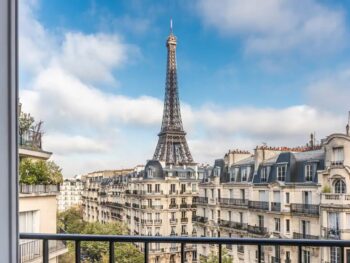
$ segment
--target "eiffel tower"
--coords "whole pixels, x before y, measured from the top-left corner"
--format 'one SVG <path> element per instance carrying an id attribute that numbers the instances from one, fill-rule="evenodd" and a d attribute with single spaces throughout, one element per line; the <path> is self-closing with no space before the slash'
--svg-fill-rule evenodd
<path id="1" fill-rule="evenodd" d="M 170 34 L 167 39 L 166 45 L 168 53 L 167 54 L 167 65 L 166 82 L 163 115 L 161 130 L 159 134 L 158 133 L 159 138 L 153 159 L 165 162 L 166 165 L 172 164 L 176 165 L 193 164 L 193 159 L 186 140 L 186 132 L 184 131 L 181 117 L 179 97 L 178 91 L 177 78 L 176 51 L 177 40 L 172 29 L 172 21 L 170 21 Z"/>

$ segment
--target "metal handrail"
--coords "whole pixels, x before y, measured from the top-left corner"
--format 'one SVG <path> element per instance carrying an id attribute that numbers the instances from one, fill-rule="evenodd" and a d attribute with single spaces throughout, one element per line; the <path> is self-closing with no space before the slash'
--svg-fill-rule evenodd
<path id="1" fill-rule="evenodd" d="M 298 247 L 298 262 L 302 263 L 302 247 L 341 247 L 341 258 L 340 262 L 344 262 L 344 247 L 350 247 L 350 240 L 322 240 L 300 239 L 286 239 L 264 238 L 256 238 L 206 237 L 185 237 L 177 236 L 173 237 L 167 236 L 136 236 L 104 235 L 69 234 L 50 234 L 28 233 L 20 233 L 20 239 L 36 239 L 43 240 L 43 262 L 48 262 L 49 256 L 49 240 L 60 240 L 75 241 L 75 256 L 76 262 L 81 262 L 81 249 L 80 245 L 82 241 L 92 241 L 109 242 L 109 248 L 110 262 L 115 262 L 114 255 L 114 243 L 128 242 L 131 243 L 144 243 L 144 258 L 146 263 L 148 263 L 149 249 L 149 243 L 177 243 L 181 244 L 181 263 L 185 263 L 185 244 L 217 244 L 219 247 L 219 255 L 221 256 L 222 245 L 256 245 L 259 251 L 261 252 L 262 246 L 294 246 Z M 262 262 L 261 253 L 259 253 L 257 262 Z"/>

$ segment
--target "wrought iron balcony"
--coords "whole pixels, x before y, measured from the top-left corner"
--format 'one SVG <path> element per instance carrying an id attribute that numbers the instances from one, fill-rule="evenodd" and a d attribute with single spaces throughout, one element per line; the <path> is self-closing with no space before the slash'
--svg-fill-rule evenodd
<path id="1" fill-rule="evenodd" d="M 194 198 L 193 199 L 193 203 L 196 204 L 208 204 L 208 198 L 206 197 L 196 197 Z"/>
<path id="2" fill-rule="evenodd" d="M 281 210 L 281 203 L 279 202 L 271 202 L 271 211 L 273 211 L 280 212 Z"/>
<path id="3" fill-rule="evenodd" d="M 169 209 L 177 209 L 178 207 L 178 205 L 176 204 L 170 204 L 169 207 Z"/>
<path id="4" fill-rule="evenodd" d="M 193 218 L 192 216 L 192 220 L 193 222 L 202 223 L 206 223 L 208 222 L 208 218 L 206 217 L 198 216 L 194 216 Z"/>
<path id="5" fill-rule="evenodd" d="M 188 218 L 181 218 L 181 223 L 187 223 L 188 222 Z"/>
<path id="6" fill-rule="evenodd" d="M 322 229 L 324 230 L 324 237 L 328 239 L 340 239 L 341 234 L 341 230 L 336 228 L 326 228 Z"/>
<path id="7" fill-rule="evenodd" d="M 256 226 L 248 225 L 248 229 L 247 227 L 248 232 L 258 235 L 266 235 L 267 233 L 267 228 L 265 227 Z"/>
<path id="8" fill-rule="evenodd" d="M 79 263 L 83 260 L 81 248 L 81 242 L 95 242 L 93 241 L 106 242 L 109 244 L 109 263 L 116 263 L 115 254 L 115 244 L 122 243 L 143 243 L 144 262 L 149 263 L 149 243 L 157 243 L 180 244 L 180 246 L 171 247 L 170 250 L 176 251 L 180 250 L 180 262 L 184 263 L 186 255 L 185 250 L 186 244 L 213 244 L 218 246 L 218 259 L 220 263 L 222 260 L 222 249 L 223 245 L 238 245 L 238 252 L 244 252 L 244 245 L 257 246 L 258 253 L 256 262 L 260 263 L 263 262 L 262 254 L 262 246 L 294 246 L 298 248 L 298 258 L 294 262 L 302 263 L 303 261 L 302 252 L 304 247 L 340 247 L 341 251 L 340 256 L 340 262 L 345 262 L 345 247 L 350 247 L 350 240 L 318 240 L 306 239 L 302 240 L 263 238 L 223 238 L 211 238 L 205 237 L 201 238 L 189 237 L 182 237 L 136 236 L 97 235 L 63 234 L 29 234 L 20 234 L 20 239 L 35 240 L 42 240 L 42 253 L 41 257 L 43 262 L 49 262 L 49 245 L 53 240 L 66 241 L 73 241 L 75 244 L 75 262 Z"/>
<path id="9" fill-rule="evenodd" d="M 219 198 L 218 201 L 221 205 L 232 206 L 240 206 L 247 207 L 248 205 L 248 201 L 247 199 L 243 199 L 227 198 Z"/>
<path id="10" fill-rule="evenodd" d="M 293 238 L 296 239 L 319 239 L 319 236 L 312 235 L 304 233 L 300 233 L 294 232 L 293 234 Z"/>
<path id="11" fill-rule="evenodd" d="M 265 211 L 269 210 L 269 202 L 263 201 L 249 201 L 248 205 L 249 207 L 249 208 L 261 210 L 267 210 Z"/>
<path id="12" fill-rule="evenodd" d="M 185 203 L 181 203 L 180 206 L 180 208 L 190 208 L 190 205 Z"/>
<path id="13" fill-rule="evenodd" d="M 246 223 L 242 223 L 230 221 L 224 220 L 219 220 L 219 225 L 223 227 L 231 228 L 239 230 L 247 230 L 248 225 Z"/>
<path id="14" fill-rule="evenodd" d="M 141 205 L 141 209 L 163 209 L 163 205 Z"/>
<path id="15" fill-rule="evenodd" d="M 132 207 L 137 209 L 141 207 L 139 206 L 141 205 L 134 203 L 133 202 Z"/>
<path id="16" fill-rule="evenodd" d="M 290 207 L 291 214 L 292 213 L 307 215 L 313 215 L 311 216 L 319 215 L 319 205 L 309 204 L 302 204 L 292 203 Z"/>

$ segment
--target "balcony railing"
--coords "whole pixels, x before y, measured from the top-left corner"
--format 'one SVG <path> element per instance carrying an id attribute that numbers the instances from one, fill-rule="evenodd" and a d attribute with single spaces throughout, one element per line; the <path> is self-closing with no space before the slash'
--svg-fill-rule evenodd
<path id="1" fill-rule="evenodd" d="M 163 205 L 141 205 L 141 208 L 144 209 L 163 209 Z"/>
<path id="2" fill-rule="evenodd" d="M 336 228 L 324 228 L 324 237 L 328 239 L 340 239 L 341 234 L 341 230 Z"/>
<path id="3" fill-rule="evenodd" d="M 319 215 L 319 205 L 309 204 L 300 204 L 292 203 L 290 209 L 291 212 L 294 213 L 308 215 Z"/>
<path id="4" fill-rule="evenodd" d="M 248 229 L 247 227 L 248 232 L 258 235 L 263 235 L 267 234 L 267 228 L 265 227 L 256 226 L 248 225 Z"/>
<path id="5" fill-rule="evenodd" d="M 304 233 L 300 233 L 294 232 L 293 234 L 293 238 L 296 239 L 319 239 L 319 236 L 312 235 Z"/>
<path id="6" fill-rule="evenodd" d="M 227 198 L 219 198 L 218 200 L 221 205 L 234 206 L 240 206 L 247 207 L 248 205 L 248 201 L 247 199 L 243 199 Z"/>
<path id="7" fill-rule="evenodd" d="M 241 246 L 248 245 L 253 245 L 257 246 L 258 253 L 257 262 L 259 263 L 263 262 L 262 253 L 262 246 L 294 246 L 298 248 L 298 258 L 296 262 L 302 263 L 302 252 L 304 247 L 340 247 L 340 262 L 344 262 L 345 247 L 350 247 L 350 240 L 302 240 L 284 239 L 262 238 L 210 238 L 206 237 L 202 238 L 188 237 L 167 237 L 145 236 L 127 236 L 105 235 L 91 235 L 69 234 L 20 234 L 20 239 L 42 240 L 42 255 L 41 255 L 43 262 L 49 262 L 49 244 L 51 240 L 70 241 L 75 241 L 75 262 L 78 263 L 82 262 L 81 249 L 81 242 L 85 241 L 90 242 L 97 241 L 109 243 L 109 263 L 115 263 L 115 243 L 143 243 L 144 262 L 149 263 L 149 243 L 159 243 L 180 244 L 180 262 L 185 263 L 185 244 L 211 244 L 218 245 L 218 252 L 219 262 L 222 262 L 222 245 L 237 245 Z"/>
<path id="8" fill-rule="evenodd" d="M 271 211 L 273 211 L 280 212 L 281 210 L 281 203 L 279 202 L 271 202 Z"/>
<path id="9" fill-rule="evenodd" d="M 21 147 L 35 149 L 42 149 L 42 133 L 34 131 L 35 130 L 29 130 L 19 135 L 19 144 Z"/>
<path id="10" fill-rule="evenodd" d="M 208 222 L 208 218 L 206 217 L 198 216 L 194 216 L 193 218 L 192 216 L 192 220 L 193 222 L 202 223 L 206 223 Z"/>
<path id="11" fill-rule="evenodd" d="M 231 228 L 239 230 L 247 230 L 248 225 L 245 223 L 236 222 L 224 220 L 220 220 L 219 223 L 220 226 L 224 227 Z"/>
<path id="12" fill-rule="evenodd" d="M 249 201 L 248 205 L 249 207 L 249 208 L 261 210 L 269 210 L 269 202 L 263 201 Z"/>
<path id="13" fill-rule="evenodd" d="M 194 198 L 193 199 L 193 203 L 198 204 L 208 204 L 208 198 L 206 197 L 196 197 Z"/>
<path id="14" fill-rule="evenodd" d="M 177 209 L 178 207 L 178 205 L 176 204 L 170 204 L 169 207 L 169 209 Z"/>
<path id="15" fill-rule="evenodd" d="M 52 193 L 56 193 L 60 192 L 60 185 L 32 185 L 20 184 L 19 187 L 19 193 L 24 194 L 39 194 Z"/>
<path id="16" fill-rule="evenodd" d="M 43 248 L 42 241 L 40 240 L 27 240 L 25 241 L 19 245 L 20 261 L 21 263 L 30 262 L 35 261 L 33 260 L 38 260 L 43 257 Z M 48 253 L 54 253 L 59 251 L 60 250 L 64 250 L 68 247 L 66 245 L 66 241 L 62 240 L 50 240 L 49 244 L 48 245 Z"/>
<path id="17" fill-rule="evenodd" d="M 350 205 L 350 195 L 344 194 L 332 194 L 328 193 L 330 194 L 321 194 L 321 204 L 324 205 Z"/>

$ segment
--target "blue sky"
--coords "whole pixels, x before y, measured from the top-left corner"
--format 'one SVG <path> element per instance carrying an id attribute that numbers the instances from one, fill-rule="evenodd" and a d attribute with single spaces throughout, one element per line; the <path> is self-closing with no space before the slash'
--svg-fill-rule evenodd
<path id="1" fill-rule="evenodd" d="M 56 0 L 20 1 L 20 94 L 24 109 L 45 122 L 44 146 L 54 153 L 53 159 L 61 165 L 66 176 L 102 169 L 129 167 L 142 163 L 152 157 L 160 127 L 164 89 L 166 54 L 165 41 L 169 31 L 169 19 L 173 18 L 174 32 L 178 39 L 177 53 L 180 94 L 184 124 L 188 134 L 189 145 L 197 162 L 213 162 L 215 158 L 222 157 L 227 150 L 237 148 L 252 150 L 254 146 L 265 142 L 273 146 L 285 145 L 294 146 L 306 143 L 309 133 L 314 132 L 319 140 L 331 132 L 343 132 L 349 108 L 350 89 L 348 85 L 350 79 L 349 56 L 349 5 L 342 1 L 235 0 L 157 1 L 96 1 L 76 0 L 68 2 Z"/>

